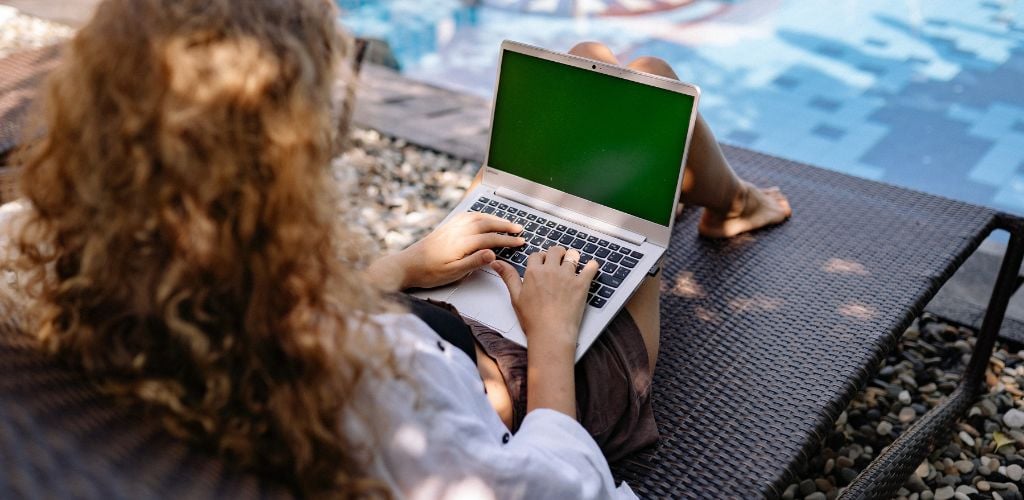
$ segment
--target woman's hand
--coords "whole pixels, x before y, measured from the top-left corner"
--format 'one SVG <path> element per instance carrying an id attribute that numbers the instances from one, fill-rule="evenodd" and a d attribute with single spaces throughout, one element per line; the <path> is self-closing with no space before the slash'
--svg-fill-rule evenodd
<path id="1" fill-rule="evenodd" d="M 494 248 L 523 246 L 525 242 L 524 238 L 498 234 L 503 233 L 519 234 L 523 227 L 493 215 L 471 212 L 455 215 L 450 221 L 439 227 L 422 239 L 399 253 L 379 259 L 366 270 L 370 280 L 383 289 L 390 290 L 413 288 L 431 288 L 448 284 L 458 280 L 480 267 L 495 261 Z"/>
<path id="2" fill-rule="evenodd" d="M 575 272 L 580 256 L 577 250 L 554 246 L 547 251 L 534 253 L 528 258 L 524 280 L 520 280 L 518 273 L 511 265 L 500 261 L 492 262 L 492 267 L 502 278 L 509 290 L 512 303 L 520 323 L 532 346 L 535 332 L 548 330 L 557 331 L 559 337 L 564 337 L 564 343 L 575 346 L 576 337 L 582 317 L 590 284 L 598 270 L 596 261 L 588 262 L 577 276 Z M 544 339 L 535 339 L 539 342 L 549 342 L 546 335 Z"/>
<path id="3" fill-rule="evenodd" d="M 579 252 L 555 246 L 544 252 L 536 252 L 529 257 L 524 279 L 520 281 L 517 271 L 506 262 L 496 261 L 491 264 L 508 287 L 513 306 L 528 340 L 527 361 L 527 409 L 550 408 L 575 418 L 574 364 L 576 345 L 589 287 L 599 269 L 596 261 L 589 261 L 577 276 L 575 272 L 580 256 Z"/>

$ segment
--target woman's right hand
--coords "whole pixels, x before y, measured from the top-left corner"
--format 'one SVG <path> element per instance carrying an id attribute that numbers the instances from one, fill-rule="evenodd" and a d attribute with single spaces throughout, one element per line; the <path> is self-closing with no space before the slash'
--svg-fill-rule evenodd
<path id="1" fill-rule="evenodd" d="M 512 303 L 523 330 L 527 335 L 530 346 L 543 345 L 545 349 L 567 349 L 574 354 L 576 342 L 589 288 L 598 271 L 597 261 L 589 261 L 577 276 L 575 272 L 580 255 L 577 250 L 555 246 L 544 252 L 532 253 L 527 261 L 525 276 L 521 281 L 516 269 L 503 261 L 495 261 L 491 265 L 508 287 Z"/>
<path id="2" fill-rule="evenodd" d="M 576 418 L 574 360 L 579 329 L 585 307 L 589 287 L 598 270 L 597 261 L 589 261 L 578 276 L 575 272 L 580 255 L 578 251 L 553 246 L 546 252 L 536 252 L 529 257 L 524 278 L 521 282 L 517 271 L 505 262 L 495 261 L 490 265 L 499 273 L 509 290 L 512 303 L 528 341 L 527 358 L 527 411 L 545 407 Z"/>

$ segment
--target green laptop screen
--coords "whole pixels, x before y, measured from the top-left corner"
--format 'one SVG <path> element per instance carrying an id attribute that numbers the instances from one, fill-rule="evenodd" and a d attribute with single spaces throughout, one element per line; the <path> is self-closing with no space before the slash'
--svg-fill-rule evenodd
<path id="1" fill-rule="evenodd" d="M 511 51 L 505 50 L 502 57 L 488 157 L 489 166 L 665 226 L 670 222 L 694 97 Z"/>

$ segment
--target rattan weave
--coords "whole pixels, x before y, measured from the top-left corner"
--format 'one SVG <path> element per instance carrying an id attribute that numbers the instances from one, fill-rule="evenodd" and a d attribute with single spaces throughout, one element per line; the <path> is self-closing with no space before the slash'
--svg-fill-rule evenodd
<path id="1" fill-rule="evenodd" d="M 796 211 L 785 225 L 725 241 L 702 240 L 696 233 L 697 211 L 688 210 L 677 226 L 664 267 L 661 350 L 654 380 L 654 409 L 663 437 L 656 449 L 616 466 L 616 471 L 643 497 L 777 497 L 857 391 L 868 379 L 895 341 L 938 288 L 980 243 L 994 223 L 994 211 L 823 170 L 736 148 L 725 148 L 726 155 L 742 176 L 760 185 L 780 185 Z"/>
<path id="2" fill-rule="evenodd" d="M 19 52 L 0 60 L 0 158 L 2 158 L 20 143 L 22 136 L 25 122 L 41 83 L 45 77 L 59 62 L 60 46 L 51 46 L 43 48 Z"/>
<path id="3" fill-rule="evenodd" d="M 654 405 L 663 439 L 656 448 L 613 467 L 644 498 L 777 496 L 860 386 L 867 381 L 888 349 L 926 302 L 995 224 L 996 214 L 990 210 L 842 175 L 735 148 L 724 150 L 741 175 L 760 184 L 780 184 L 797 210 L 792 220 L 781 226 L 725 241 L 706 241 L 695 234 L 697 211 L 687 210 L 679 222 L 665 263 L 661 350 L 655 378 Z M 234 474 L 216 460 L 172 441 L 150 421 L 101 397 L 79 378 L 39 358 L 10 327 L 0 328 L 0 497 L 38 496 L 104 498 L 259 496 L 281 492 L 248 476 Z"/>

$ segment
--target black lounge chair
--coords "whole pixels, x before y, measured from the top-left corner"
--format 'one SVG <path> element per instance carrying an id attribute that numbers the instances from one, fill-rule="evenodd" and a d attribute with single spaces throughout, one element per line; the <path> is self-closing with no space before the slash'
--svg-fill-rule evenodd
<path id="1" fill-rule="evenodd" d="M 1004 229 L 1012 235 L 971 363 L 960 386 L 947 401 L 902 433 L 846 490 L 847 498 L 890 498 L 934 444 L 975 399 L 1024 255 L 1024 220 L 992 210 L 856 178 L 728 146 L 725 154 L 742 176 L 760 184 L 781 185 L 797 209 L 795 218 L 783 225 L 725 241 L 706 241 L 695 234 L 697 212 L 687 210 L 677 227 L 664 267 L 661 351 L 655 376 L 654 408 L 663 436 L 658 446 L 612 466 L 643 497 L 777 497 L 816 448 L 826 432 L 930 298 L 993 230 Z M 190 449 L 168 437 L 150 417 L 100 395 L 88 382 L 38 355 L 17 322 L 18 306 L 7 303 L 0 312 L 0 497 L 160 498 L 289 497 L 288 490 L 268 479 L 237 472 L 204 450 Z"/>

